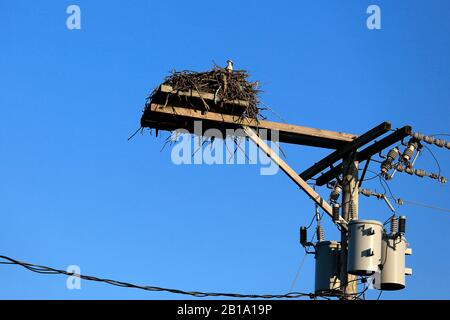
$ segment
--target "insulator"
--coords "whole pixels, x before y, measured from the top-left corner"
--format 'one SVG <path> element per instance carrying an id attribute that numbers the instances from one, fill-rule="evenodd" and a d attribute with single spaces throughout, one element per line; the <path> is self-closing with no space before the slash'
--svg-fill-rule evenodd
<path id="1" fill-rule="evenodd" d="M 302 226 L 301 228 L 300 226 L 300 244 L 303 246 L 305 246 L 307 242 L 307 231 L 306 227 Z"/>
<path id="2" fill-rule="evenodd" d="M 409 146 L 408 149 L 407 147 L 403 153 L 402 158 L 405 163 L 407 162 L 413 157 L 414 153 L 414 148 L 413 146 Z"/>
<path id="3" fill-rule="evenodd" d="M 433 144 L 435 139 L 433 137 L 429 136 L 424 136 L 422 140 L 429 144 Z"/>
<path id="4" fill-rule="evenodd" d="M 414 173 L 414 169 L 410 167 L 406 167 L 405 170 L 406 173 L 410 175 L 413 175 Z"/>
<path id="5" fill-rule="evenodd" d="M 373 191 L 369 189 L 361 189 L 361 194 L 363 194 L 364 196 L 371 197 L 369 196 L 373 195 Z"/>
<path id="6" fill-rule="evenodd" d="M 316 231 L 317 240 L 320 241 L 324 241 L 324 230 L 322 226 L 320 225 L 318 225 Z"/>
<path id="7" fill-rule="evenodd" d="M 434 173 L 430 173 L 428 176 L 433 179 L 437 179 L 437 181 L 440 177 L 438 174 Z"/>
<path id="8" fill-rule="evenodd" d="M 440 175 L 439 180 L 440 182 L 444 184 L 447 183 L 447 179 L 445 177 L 441 176 Z"/>
<path id="9" fill-rule="evenodd" d="M 335 223 L 339 221 L 340 215 L 340 208 L 339 204 L 335 203 L 334 203 L 332 207 L 332 213 L 333 217 L 332 218 L 333 222 L 335 222 Z"/>
<path id="10" fill-rule="evenodd" d="M 330 199 L 333 201 L 337 201 L 337 200 L 342 192 L 342 187 L 337 183 L 336 183 L 333 190 L 330 195 Z"/>
<path id="11" fill-rule="evenodd" d="M 387 175 L 387 173 L 388 173 L 390 169 L 390 165 L 385 161 L 381 164 L 381 171 L 383 175 Z"/>
<path id="12" fill-rule="evenodd" d="M 407 148 L 404 151 L 402 155 L 402 159 L 404 163 L 406 163 L 410 161 L 410 160 L 413 156 L 415 151 L 419 146 L 418 141 L 413 138 L 409 140 Z"/>
<path id="13" fill-rule="evenodd" d="M 450 149 L 450 142 L 446 142 L 445 148 L 446 147 L 448 149 Z"/>
<path id="14" fill-rule="evenodd" d="M 425 135 L 419 132 L 415 132 L 412 136 L 416 139 L 419 140 L 423 140 L 425 136 L 423 136 Z"/>
<path id="15" fill-rule="evenodd" d="M 398 232 L 398 218 L 394 216 L 391 217 L 390 226 L 390 234 L 393 236 L 397 234 Z"/>
<path id="16" fill-rule="evenodd" d="M 446 145 L 446 141 L 441 139 L 435 139 L 434 142 L 435 145 L 442 148 L 443 147 Z"/>
<path id="17" fill-rule="evenodd" d="M 328 182 L 330 183 L 326 186 L 331 189 L 335 187 L 338 182 L 335 180 L 334 180 L 330 182 Z"/>
<path id="18" fill-rule="evenodd" d="M 389 151 L 387 155 L 387 159 L 389 159 L 392 161 L 390 162 L 395 161 L 395 160 L 399 155 L 399 149 L 396 147 L 395 147 Z"/>
<path id="19" fill-rule="evenodd" d="M 387 155 L 385 160 L 382 162 L 381 166 L 381 170 L 383 175 L 387 175 L 388 171 L 392 168 L 392 164 L 399 155 L 400 153 L 398 148 L 396 147 L 395 147 L 389 151 Z"/>
<path id="20" fill-rule="evenodd" d="M 423 177 L 427 175 L 425 170 L 421 169 L 416 169 L 415 172 L 416 175 L 420 177 Z"/>
<path id="21" fill-rule="evenodd" d="M 403 234 L 401 235 L 405 234 L 406 228 L 406 217 L 404 216 L 400 216 L 398 220 L 398 234 Z"/>

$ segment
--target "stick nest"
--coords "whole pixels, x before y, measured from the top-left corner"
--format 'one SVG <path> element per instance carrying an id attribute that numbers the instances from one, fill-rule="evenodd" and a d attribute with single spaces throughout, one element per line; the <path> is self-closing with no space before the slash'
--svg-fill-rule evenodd
<path id="1" fill-rule="evenodd" d="M 260 101 L 258 95 L 260 93 L 258 81 L 252 82 L 248 80 L 250 75 L 244 70 L 236 70 L 230 71 L 215 65 L 210 71 L 200 72 L 186 70 L 182 71 L 173 71 L 170 75 L 165 78 L 163 84 L 171 86 L 176 91 L 189 91 L 198 92 L 200 98 L 181 96 L 174 94 L 166 94 L 163 98 L 157 88 L 154 90 L 147 99 L 147 107 L 151 102 L 180 107 L 199 109 L 206 112 L 209 111 L 238 116 L 241 118 L 249 118 L 257 120 L 260 115 L 261 108 L 259 108 Z M 213 100 L 203 98 L 201 93 L 209 93 L 215 95 Z M 241 100 L 247 102 L 244 104 L 236 104 L 235 100 Z"/>

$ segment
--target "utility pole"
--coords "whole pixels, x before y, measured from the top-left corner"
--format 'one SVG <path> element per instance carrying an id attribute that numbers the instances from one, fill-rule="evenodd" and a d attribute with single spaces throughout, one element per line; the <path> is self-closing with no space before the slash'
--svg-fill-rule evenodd
<path id="1" fill-rule="evenodd" d="M 340 231 L 340 241 L 320 241 L 315 244 L 307 241 L 306 227 L 300 228 L 300 243 L 306 249 L 311 247 L 316 258 L 316 274 L 315 295 L 339 297 L 344 300 L 353 300 L 358 298 L 358 277 L 368 276 L 376 272 L 382 254 L 393 256 L 390 261 L 404 261 L 405 250 L 397 250 L 389 248 L 381 252 L 383 225 L 378 222 L 366 222 L 358 219 L 358 201 L 360 184 L 358 166 L 362 163 L 366 163 L 360 178 L 363 180 L 372 156 L 379 154 L 385 149 L 412 135 L 412 129 L 409 125 L 393 130 L 389 122 L 383 122 L 359 136 L 351 134 L 263 120 L 258 121 L 251 119 L 209 111 L 205 112 L 189 107 L 184 108 L 176 105 L 167 105 L 167 93 L 191 97 L 197 94 L 193 92 L 180 92 L 162 85 L 159 89 L 164 105 L 157 101 L 150 104 L 146 109 L 141 119 L 141 126 L 170 131 L 182 129 L 194 134 L 204 134 L 196 132 L 196 122 L 201 121 L 203 130 L 214 128 L 226 133 L 228 129 L 243 129 L 245 136 L 256 144 L 307 196 L 331 218 Z M 278 142 L 330 149 L 335 150 L 299 174 L 258 136 L 261 129 L 278 132 Z M 340 190 L 334 198 L 330 197 L 330 204 L 312 187 L 307 183 L 312 178 L 315 186 L 329 186 L 338 184 Z M 405 268 L 395 267 L 396 282 L 397 288 L 404 288 Z M 348 263 L 350 241 L 350 255 L 357 257 L 357 261 L 362 265 L 361 270 L 355 268 Z M 202 99 L 214 99 L 214 95 L 202 94 L 198 93 Z M 352 230 L 360 226 L 369 231 L 363 233 Z M 355 243 L 367 245 L 363 250 L 357 247 Z M 340 209 L 337 201 L 341 192 L 342 193 Z M 436 140 L 420 136 L 418 139 Z M 440 145 L 445 145 L 441 140 L 437 140 Z M 335 286 L 337 280 L 340 284 Z"/>
<path id="2" fill-rule="evenodd" d="M 342 187 L 343 191 L 341 209 L 342 207 L 342 216 L 344 220 L 349 222 L 354 219 L 358 219 L 358 194 L 359 196 L 358 187 L 358 161 L 355 160 L 356 156 L 356 153 L 352 153 L 343 161 L 344 173 L 342 182 Z M 341 250 L 340 277 L 341 289 L 343 293 L 343 299 L 347 300 L 351 300 L 356 298 L 355 294 L 357 293 L 357 276 L 348 274 L 347 269 L 348 241 L 348 234 L 347 230 L 341 229 Z"/>

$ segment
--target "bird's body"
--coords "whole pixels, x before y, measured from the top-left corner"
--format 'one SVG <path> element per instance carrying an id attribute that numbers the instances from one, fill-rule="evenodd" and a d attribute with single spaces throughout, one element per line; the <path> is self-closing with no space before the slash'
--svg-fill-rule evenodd
<path id="1" fill-rule="evenodd" d="M 231 60 L 227 60 L 227 66 L 225 68 L 228 72 L 232 72 L 233 70 L 233 61 Z"/>
<path id="2" fill-rule="evenodd" d="M 227 91 L 228 86 L 227 83 L 227 78 L 233 71 L 233 61 L 231 60 L 227 60 L 227 65 L 225 68 L 225 69 L 227 72 L 228 74 L 226 74 L 227 73 L 222 74 L 223 90 L 224 93 L 228 92 Z"/>

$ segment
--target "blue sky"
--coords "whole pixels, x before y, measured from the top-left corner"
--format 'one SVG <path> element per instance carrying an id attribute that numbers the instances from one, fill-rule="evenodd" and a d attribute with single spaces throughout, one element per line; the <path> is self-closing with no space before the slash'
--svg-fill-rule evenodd
<path id="1" fill-rule="evenodd" d="M 289 123 L 360 134 L 387 119 L 396 127 L 410 124 L 418 131 L 430 134 L 448 132 L 450 95 L 450 3 L 444 0 L 426 1 L 196 1 L 192 2 L 136 1 L 55 1 L 35 2 L 2 0 L 0 4 L 0 89 L 0 147 L 1 153 L 0 182 L 0 254 L 61 269 L 73 264 L 80 265 L 82 273 L 130 282 L 189 290 L 252 293 L 284 293 L 289 291 L 304 253 L 298 242 L 298 228 L 310 221 L 314 207 L 305 195 L 281 173 L 274 176 L 260 176 L 258 166 L 194 165 L 176 166 L 171 162 L 169 149 L 160 152 L 166 135 L 157 139 L 146 134 L 127 141 L 130 134 L 137 129 L 146 95 L 173 69 L 207 70 L 215 62 L 222 65 L 230 57 L 237 67 L 249 70 L 254 80 L 260 80 L 264 93 L 260 97 Z M 448 249 L 450 213 L 404 205 L 398 212 L 408 216 L 408 238 L 414 253 L 406 262 L 413 272 L 404 291 L 383 293 L 384 299 L 450 299 L 450 258 Z M 40 275 L 17 267 L 0 266 L 1 299 L 144 299 L 185 298 L 171 294 L 143 292 L 83 281 L 81 290 L 66 290 L 65 277 Z M 449 187 L 433 181 L 399 174 L 391 184 L 392 191 L 398 197 L 448 208 Z M 288 162 L 299 172 L 327 154 L 326 150 L 295 146 L 284 146 Z M 363 198 L 359 217 L 384 221 L 389 215 L 386 205 L 376 200 Z M 314 259 L 309 255 L 293 289 L 310 293 L 313 289 Z M 377 3 L 382 9 L 382 30 L 366 29 L 366 7 Z M 68 30 L 66 9 L 69 4 L 79 4 L 82 14 L 82 30 Z M 434 147 L 444 175 L 449 175 L 449 151 Z M 433 158 L 425 152 L 416 165 L 429 171 L 437 171 Z M 335 240 L 337 233 L 327 221 L 326 238 Z M 380 183 L 374 180 L 364 185 L 381 191 Z M 368 298 L 376 297 L 378 292 L 369 291 Z"/>

